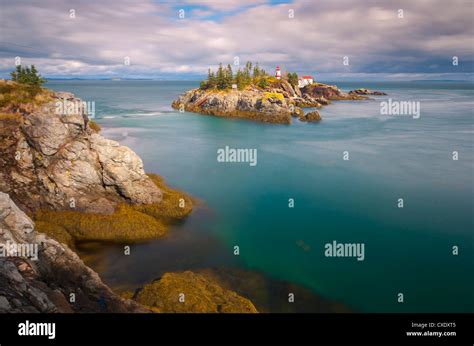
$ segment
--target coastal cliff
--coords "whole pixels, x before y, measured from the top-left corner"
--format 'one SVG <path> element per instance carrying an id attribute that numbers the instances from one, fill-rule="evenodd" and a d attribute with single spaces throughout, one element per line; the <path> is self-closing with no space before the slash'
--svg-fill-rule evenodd
<path id="1" fill-rule="evenodd" d="M 134 204 L 160 203 L 163 193 L 144 172 L 142 160 L 132 151 L 114 141 L 106 139 L 91 128 L 91 123 L 83 109 L 79 112 L 68 112 L 66 107 L 58 113 L 58 104 L 74 105 L 81 104 L 82 100 L 69 93 L 54 93 L 43 89 L 31 102 L 12 100 L 8 102 L 8 97 L 22 90 L 16 83 L 6 81 L 1 83 L 0 88 L 4 97 L 0 109 L 1 114 L 0 149 L 2 153 L 0 160 L 0 191 L 9 193 L 11 197 L 23 210 L 32 211 L 44 208 L 58 210 L 73 209 L 79 211 L 95 213 L 112 213 L 117 205 L 124 201 Z"/>

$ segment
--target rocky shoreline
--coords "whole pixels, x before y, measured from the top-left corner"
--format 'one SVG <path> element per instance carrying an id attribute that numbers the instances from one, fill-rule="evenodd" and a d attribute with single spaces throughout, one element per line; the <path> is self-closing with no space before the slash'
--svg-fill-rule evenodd
<path id="1" fill-rule="evenodd" d="M 314 83 L 301 88 L 292 86 L 287 80 L 279 80 L 267 88 L 249 87 L 244 90 L 231 89 L 223 90 L 209 89 L 205 90 L 198 88 L 187 91 L 172 102 L 172 107 L 177 110 L 215 116 L 234 118 L 242 118 L 267 123 L 290 124 L 294 117 L 302 121 L 311 122 L 322 120 L 318 112 L 314 111 L 310 116 L 306 116 L 303 108 L 318 108 L 328 105 L 333 101 L 344 100 L 366 100 L 368 95 L 385 95 L 385 93 L 363 89 L 358 89 L 345 93 L 336 86 L 319 83 Z"/>
<path id="2" fill-rule="evenodd" d="M 135 241 L 157 238 L 166 231 L 168 221 L 185 217 L 192 211 L 193 200 L 183 192 L 169 188 L 158 175 L 145 174 L 142 161 L 133 151 L 114 141 L 103 138 L 85 112 L 62 113 L 57 111 L 57 102 L 82 103 L 72 93 L 54 92 L 45 89 L 32 93 L 29 87 L 8 81 L 0 81 L 0 190 L 0 312 L 152 312 L 157 310 L 152 306 L 146 306 L 133 300 L 122 298 L 103 283 L 97 273 L 85 265 L 73 250 L 76 241 L 93 240 L 117 241 L 130 244 Z M 177 288 L 198 296 L 211 295 L 209 289 L 218 290 L 218 285 L 207 279 L 198 287 L 183 287 L 181 277 L 189 273 L 172 273 L 165 277 L 165 287 L 160 289 L 160 296 L 164 296 L 160 311 L 173 311 L 172 307 L 167 308 L 165 297 L 172 297 Z M 221 305 L 227 307 L 221 312 L 257 312 L 251 302 L 232 291 L 220 289 L 219 302 L 209 301 L 220 310 Z M 207 312 L 193 306 L 183 305 L 186 312 Z"/>

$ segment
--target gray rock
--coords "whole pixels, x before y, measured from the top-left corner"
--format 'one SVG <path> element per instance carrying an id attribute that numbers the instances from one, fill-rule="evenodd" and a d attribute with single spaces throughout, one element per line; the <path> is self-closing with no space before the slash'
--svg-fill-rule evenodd
<path id="1" fill-rule="evenodd" d="M 54 94 L 54 100 L 41 107 L 33 107 L 30 112 L 25 112 L 20 126 L 7 129 L 10 134 L 8 138 L 0 137 L 2 153 L 0 157 L 0 191 L 8 192 L 13 200 L 24 210 L 33 211 L 40 208 L 52 208 L 58 210 L 70 209 L 72 198 L 75 203 L 75 210 L 99 213 L 111 213 L 119 202 L 127 202 L 140 204 L 159 203 L 162 198 L 162 192 L 148 177 L 145 173 L 142 160 L 130 149 L 110 140 L 104 138 L 89 128 L 89 121 L 85 113 L 75 114 L 62 114 L 55 105 L 62 100 L 83 102 L 70 93 L 59 92 Z"/>
<path id="2" fill-rule="evenodd" d="M 317 122 L 322 120 L 320 115 L 318 111 L 316 109 L 315 111 L 309 112 L 306 114 L 299 117 L 300 120 L 306 122 Z"/>
<path id="3" fill-rule="evenodd" d="M 135 302 L 123 299 L 115 294 L 102 282 L 97 274 L 84 264 L 80 258 L 65 245 L 61 244 L 45 235 L 34 231 L 34 225 L 30 218 L 17 207 L 7 194 L 0 192 L 0 227 L 3 231 L 0 235 L 0 244 L 3 248 L 6 244 L 18 246 L 35 245 L 38 250 L 38 259 L 17 254 L 14 256 L 0 257 L 0 312 L 39 312 L 43 313 L 58 312 L 149 312 Z M 75 302 L 69 302 L 69 296 L 73 292 L 76 296 Z M 99 298 L 105 302 L 106 310 L 104 308 Z"/>

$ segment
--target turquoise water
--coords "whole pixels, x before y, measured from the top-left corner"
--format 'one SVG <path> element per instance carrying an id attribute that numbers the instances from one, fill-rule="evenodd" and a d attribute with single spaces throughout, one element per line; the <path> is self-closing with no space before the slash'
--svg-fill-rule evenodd
<path id="1" fill-rule="evenodd" d="M 473 195 L 474 183 L 473 128 L 474 85 L 469 83 L 425 82 L 388 83 L 336 83 L 343 90 L 365 87 L 384 91 L 390 94 L 373 100 L 337 102 L 320 110 L 323 122 L 310 124 L 293 121 L 292 125 L 275 125 L 174 112 L 170 107 L 171 100 L 184 91 L 197 86 L 197 82 L 126 81 L 51 81 L 48 88 L 73 92 L 85 100 L 95 102 L 97 121 L 104 127 L 103 134 L 130 147 L 142 157 L 147 171 L 159 173 L 172 185 L 188 192 L 204 202 L 185 223 L 176 226 L 167 239 L 135 246 L 135 256 L 122 256 L 119 248 L 111 246 L 96 250 L 109 260 L 106 266 L 97 268 L 105 281 L 116 286 L 146 282 L 167 271 L 210 266 L 229 265 L 258 270 L 272 277 L 293 282 L 363 312 L 474 312 L 474 242 Z M 421 101 L 421 115 L 419 119 L 381 115 L 379 102 L 388 99 Z M 365 243 L 365 261 L 358 261 L 354 258 L 330 258 L 324 256 L 324 244 L 334 241 Z M 218 163 L 215 151 L 226 146 L 237 148 L 254 148 L 258 150 L 258 164 L 253 168 L 245 163 Z M 240 246 L 240 256 L 233 256 L 233 245 Z M 404 293 L 404 303 L 397 303 L 397 293 Z M 459 151 L 459 161 L 452 160 L 452 151 Z M 452 256 L 452 246 L 459 246 L 459 255 Z M 397 208 L 398 198 L 404 198 L 404 208 Z M 351 156 L 348 162 L 342 159 L 344 150 Z M 294 208 L 288 208 L 289 197 L 295 200 Z"/>

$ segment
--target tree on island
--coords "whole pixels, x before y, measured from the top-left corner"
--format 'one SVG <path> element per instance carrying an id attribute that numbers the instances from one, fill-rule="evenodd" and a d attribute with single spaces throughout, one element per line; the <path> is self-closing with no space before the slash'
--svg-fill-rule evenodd
<path id="1" fill-rule="evenodd" d="M 294 73 L 288 73 L 287 76 L 288 82 L 294 87 L 298 86 L 298 76 L 296 72 Z"/>
<path id="2" fill-rule="evenodd" d="M 12 81 L 37 87 L 41 87 L 46 81 L 38 72 L 35 66 L 31 64 L 31 68 L 29 67 L 24 68 L 20 65 L 17 65 L 15 71 L 11 72 Z"/>
<path id="3" fill-rule="evenodd" d="M 224 90 L 232 88 L 232 84 L 236 84 L 238 89 L 242 90 L 251 85 L 257 86 L 261 88 L 266 88 L 272 82 L 274 82 L 274 77 L 267 74 L 264 70 L 259 67 L 257 62 L 254 66 L 251 62 L 247 62 L 243 69 L 240 68 L 234 73 L 230 64 L 229 64 L 224 68 L 221 62 L 215 74 L 210 68 L 208 71 L 208 78 L 200 83 L 200 89 L 213 89 Z"/>

